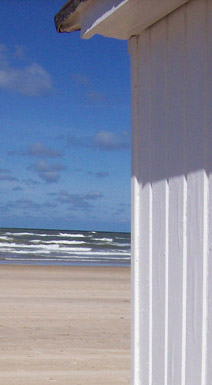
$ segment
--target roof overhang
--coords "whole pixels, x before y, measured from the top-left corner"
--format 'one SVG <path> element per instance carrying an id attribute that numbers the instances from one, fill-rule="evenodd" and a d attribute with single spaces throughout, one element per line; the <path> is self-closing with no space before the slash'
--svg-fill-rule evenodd
<path id="1" fill-rule="evenodd" d="M 58 32 L 70 32 L 78 30 L 81 30 L 81 36 L 84 38 L 89 38 L 96 34 L 121 39 L 129 39 L 131 36 L 140 34 L 144 30 L 159 20 L 189 1 L 190 0 L 69 0 L 66 4 L 55 17 L 55 23 Z"/>

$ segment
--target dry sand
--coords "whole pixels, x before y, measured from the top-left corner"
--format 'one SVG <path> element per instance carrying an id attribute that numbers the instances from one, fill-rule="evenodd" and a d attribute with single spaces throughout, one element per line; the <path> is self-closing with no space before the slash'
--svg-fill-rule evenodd
<path id="1" fill-rule="evenodd" d="M 130 268 L 103 267 L 64 267 L 12 266 L 0 265 L 0 385 L 44 385 L 48 384 L 67 385 L 130 385 Z"/>

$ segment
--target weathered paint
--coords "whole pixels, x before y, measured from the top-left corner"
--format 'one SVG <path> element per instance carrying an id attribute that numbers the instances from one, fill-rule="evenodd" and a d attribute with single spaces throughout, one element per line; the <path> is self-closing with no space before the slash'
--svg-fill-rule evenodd
<path id="1" fill-rule="evenodd" d="M 132 385 L 212 385 L 212 149 L 212 0 L 191 0 L 190 2 L 166 17 L 138 36 L 130 39 L 129 48 L 131 57 L 132 121 L 132 262 L 133 333 L 132 338 Z"/>

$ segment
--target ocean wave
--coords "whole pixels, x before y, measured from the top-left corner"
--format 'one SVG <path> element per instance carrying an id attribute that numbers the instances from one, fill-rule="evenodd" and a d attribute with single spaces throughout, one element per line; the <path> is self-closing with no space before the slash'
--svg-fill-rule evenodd
<path id="1" fill-rule="evenodd" d="M 110 256 L 114 255 L 125 256 L 129 255 L 130 257 L 131 253 L 129 252 L 124 252 L 126 251 L 121 252 L 120 250 L 119 252 L 112 250 L 114 251 L 104 252 L 99 251 L 101 252 L 92 251 L 92 255 L 106 255 Z"/>
<path id="2" fill-rule="evenodd" d="M 129 243 L 118 243 L 114 242 L 110 244 L 117 247 L 129 247 L 132 245 Z"/>
<path id="3" fill-rule="evenodd" d="M 80 234 L 76 233 L 78 234 L 63 233 L 58 233 L 60 234 L 55 236 L 65 237 L 69 237 L 80 238 L 78 237 L 82 238 L 86 236 L 82 234 Z"/>
<path id="4" fill-rule="evenodd" d="M 31 235 L 29 236 L 35 235 L 39 235 L 35 233 L 23 232 L 18 233 L 8 232 L 4 233 L 7 235 L 14 236 L 20 236 Z"/>
<path id="5" fill-rule="evenodd" d="M 55 251 L 60 251 L 58 252 L 65 251 L 90 251 L 93 249 L 89 248 L 84 248 L 76 247 L 78 248 L 64 247 L 60 247 L 62 246 L 55 244 L 57 245 L 46 246 L 48 245 L 35 245 L 17 244 L 16 243 L 10 244 L 3 244 L 2 242 L 1 247 L 1 251 L 6 250 L 10 251 L 14 250 L 15 251 L 20 249 L 24 250 L 25 249 L 31 249 L 32 251 L 36 248 L 36 252 L 44 250 Z"/>
<path id="6" fill-rule="evenodd" d="M 98 252 L 94 251 L 93 252 L 91 248 L 69 248 L 63 247 L 59 249 L 57 248 L 32 248 L 28 247 L 22 248 L 13 248 L 7 247 L 5 248 L 1 248 L 1 252 L 7 253 L 8 252 L 12 254 L 43 254 L 51 254 L 55 252 L 62 254 L 65 253 L 68 257 L 70 254 L 75 255 L 79 255 L 102 256 L 122 256 L 122 257 L 131 255 L 131 253 L 127 252 L 118 252 L 114 251 L 106 252 Z M 57 259 L 61 256 L 57 254 Z"/>
<path id="7" fill-rule="evenodd" d="M 85 235 L 79 233 L 73 234 L 68 233 L 50 234 L 46 233 L 44 234 L 32 232 L 6 232 L 5 235 L 14 236 L 30 236 L 45 237 L 49 236 L 58 237 L 68 237 L 79 238 L 85 237 Z"/>
<path id="8" fill-rule="evenodd" d="M 17 229 L 2 229 L 0 235 L 0 264 L 8 263 L 47 264 L 62 264 L 67 265 L 72 263 L 82 265 L 87 263 L 93 265 L 98 264 L 107 265 L 130 264 L 130 238 L 128 234 L 116 233 L 111 233 L 91 231 L 49 230 L 39 230 Z"/>
<path id="9" fill-rule="evenodd" d="M 94 241 L 107 242 L 111 242 L 114 240 L 111 238 L 93 238 Z"/>
<path id="10" fill-rule="evenodd" d="M 1 245 L 1 240 L 6 240 L 10 241 L 14 239 L 13 238 L 6 236 L 1 236 L 0 234 L 0 243 Z"/>
<path id="11" fill-rule="evenodd" d="M 40 240 L 32 240 L 31 243 L 35 244 L 39 243 L 40 243 L 40 246 L 41 245 L 44 244 L 65 244 L 63 245 L 68 244 L 76 244 L 76 245 L 80 244 L 84 244 L 87 242 L 83 241 L 72 241 L 66 240 L 62 241 L 58 240 L 59 241 L 42 241 L 43 242 L 41 243 L 39 242 L 41 242 Z"/>

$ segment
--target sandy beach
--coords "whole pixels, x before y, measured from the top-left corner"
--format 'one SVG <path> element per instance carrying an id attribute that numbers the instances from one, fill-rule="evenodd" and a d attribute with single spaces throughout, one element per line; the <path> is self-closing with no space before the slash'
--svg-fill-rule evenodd
<path id="1" fill-rule="evenodd" d="M 39 266 L 12 266 L 0 265 L 0 385 L 44 385 L 48 384 L 67 385 L 125 385 L 130 383 L 130 269 L 126 267 L 61 267 Z"/>

